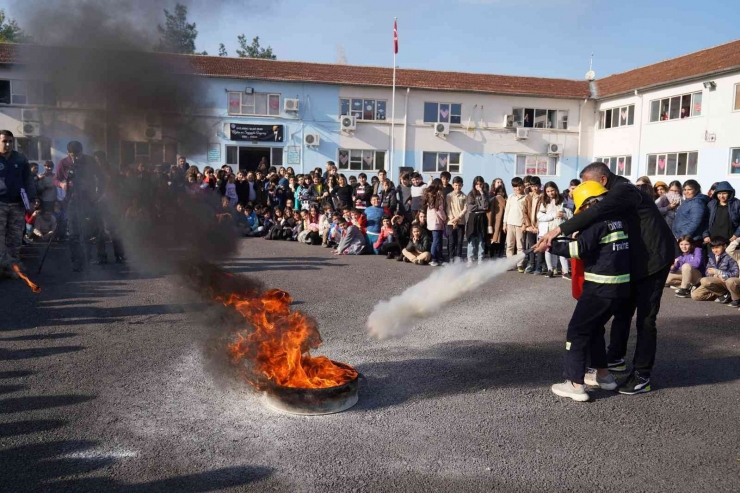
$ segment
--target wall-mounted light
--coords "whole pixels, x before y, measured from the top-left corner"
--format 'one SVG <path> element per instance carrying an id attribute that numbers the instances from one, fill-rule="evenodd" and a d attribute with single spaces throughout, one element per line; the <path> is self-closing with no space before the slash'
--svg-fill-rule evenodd
<path id="1" fill-rule="evenodd" d="M 703 83 L 704 88 L 709 89 L 707 90 L 712 90 L 716 89 L 716 82 L 714 81 L 707 81 Z"/>
<path id="2" fill-rule="evenodd" d="M 244 92 L 246 94 L 253 94 L 254 90 L 252 87 L 245 87 Z"/>

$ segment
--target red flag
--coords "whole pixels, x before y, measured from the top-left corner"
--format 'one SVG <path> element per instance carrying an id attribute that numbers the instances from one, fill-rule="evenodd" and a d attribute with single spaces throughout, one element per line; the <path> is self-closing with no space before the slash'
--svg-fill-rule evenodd
<path id="1" fill-rule="evenodd" d="M 397 20 L 394 19 L 394 28 L 393 32 L 394 48 L 394 54 L 398 54 L 398 41 L 397 24 Z"/>

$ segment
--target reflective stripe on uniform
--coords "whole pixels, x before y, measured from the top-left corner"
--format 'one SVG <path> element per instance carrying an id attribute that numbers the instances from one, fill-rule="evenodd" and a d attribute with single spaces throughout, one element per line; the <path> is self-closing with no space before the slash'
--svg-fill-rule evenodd
<path id="1" fill-rule="evenodd" d="M 576 259 L 580 259 L 579 252 L 578 244 L 577 241 L 571 241 L 569 244 L 569 254 L 571 258 Z"/>
<path id="2" fill-rule="evenodd" d="M 616 276 L 600 275 L 586 272 L 584 275 L 585 280 L 588 281 L 601 284 L 621 284 L 630 282 L 630 274 L 618 275 Z"/>
<path id="3" fill-rule="evenodd" d="M 627 233 L 620 231 L 616 232 L 613 232 L 601 238 L 600 243 L 603 244 L 611 243 L 616 241 L 629 239 Z"/>

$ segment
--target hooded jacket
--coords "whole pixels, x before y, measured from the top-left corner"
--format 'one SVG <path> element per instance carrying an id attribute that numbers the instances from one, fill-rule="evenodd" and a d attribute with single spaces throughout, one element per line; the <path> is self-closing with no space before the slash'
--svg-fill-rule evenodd
<path id="1" fill-rule="evenodd" d="M 740 199 L 735 197 L 735 190 L 728 181 L 723 181 L 718 183 L 715 191 L 715 195 L 720 192 L 729 192 L 729 197 L 727 205 L 732 229 L 734 236 L 740 236 Z M 719 204 L 719 200 L 712 200 L 708 203 L 709 213 L 708 225 L 702 236 L 706 238 L 710 236 L 710 232 L 714 223 Z"/>
<path id="2" fill-rule="evenodd" d="M 631 280 L 635 281 L 656 273 L 673 264 L 679 252 L 674 236 L 651 197 L 643 193 L 626 179 L 610 173 L 605 186 L 610 192 L 598 203 L 560 225 L 561 233 L 568 236 L 577 231 L 583 230 L 593 223 L 616 217 L 620 217 L 628 224 Z"/>
<path id="3" fill-rule="evenodd" d="M 686 199 L 676 211 L 676 215 L 673 225 L 673 233 L 676 238 L 686 235 L 691 235 L 696 242 L 702 239 L 704 231 L 708 230 L 709 210 L 707 206 L 710 200 L 708 196 L 703 194 L 698 194 L 690 199 Z"/>

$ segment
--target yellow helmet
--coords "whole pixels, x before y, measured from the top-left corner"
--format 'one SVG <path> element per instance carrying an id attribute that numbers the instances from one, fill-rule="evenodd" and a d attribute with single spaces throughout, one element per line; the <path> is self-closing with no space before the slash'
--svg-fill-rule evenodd
<path id="1" fill-rule="evenodd" d="M 594 197 L 598 197 L 608 192 L 608 190 L 598 182 L 594 181 L 585 181 L 576 187 L 572 192 L 575 208 L 575 213 L 578 213 L 586 202 Z"/>

